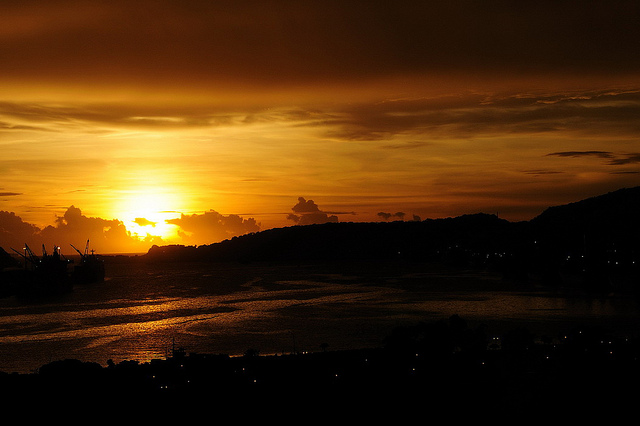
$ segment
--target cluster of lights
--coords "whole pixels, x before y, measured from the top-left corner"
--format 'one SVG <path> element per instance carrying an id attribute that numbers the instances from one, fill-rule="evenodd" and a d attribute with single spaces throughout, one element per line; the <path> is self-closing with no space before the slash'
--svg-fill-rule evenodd
<path id="1" fill-rule="evenodd" d="M 489 347 L 499 347 L 501 338 L 499 337 L 491 337 L 492 342 Z M 250 371 L 245 367 L 241 367 L 240 369 L 236 370 L 236 374 L 246 374 Z M 600 344 L 609 346 L 615 343 L 611 340 L 607 340 L 603 339 L 599 341 Z M 419 367 L 415 365 L 410 367 L 409 374 L 417 374 Z M 343 377 L 337 372 L 335 372 L 330 375 L 334 380 L 339 380 Z M 249 379 L 249 383 L 256 385 L 259 383 L 259 378 L 254 377 Z M 158 388 L 165 390 L 170 389 L 170 384 L 163 384 Z M 478 365 L 484 367 L 487 365 L 485 360 L 478 360 Z M 413 357 L 417 360 L 422 357 L 421 353 L 416 352 Z M 547 354 L 543 358 L 548 361 L 552 359 L 551 355 Z M 187 368 L 184 364 L 176 366 L 181 369 Z M 363 360 L 365 364 L 369 363 L 369 358 L 364 358 Z M 582 330 L 577 330 L 578 335 L 584 334 Z M 609 349 L 608 354 L 612 356 L 614 351 Z M 565 340 L 571 337 L 568 335 L 563 335 Z M 191 380 L 186 380 L 187 385 L 191 383 Z M 552 348 L 557 348 L 557 345 L 552 345 Z M 155 381 L 156 377 L 154 374 L 153 378 Z M 627 342 L 630 339 L 626 339 Z"/>

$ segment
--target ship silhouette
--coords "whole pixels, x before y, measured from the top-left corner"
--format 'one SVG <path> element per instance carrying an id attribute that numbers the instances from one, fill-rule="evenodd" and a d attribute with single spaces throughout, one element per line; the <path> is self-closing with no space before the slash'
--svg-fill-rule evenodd
<path id="1" fill-rule="evenodd" d="M 24 267 L 21 272 L 15 272 L 13 276 L 13 287 L 16 296 L 27 298 L 37 298 L 62 294 L 70 292 L 73 288 L 73 284 L 70 279 L 69 269 L 72 262 L 64 257 L 60 252 L 60 247 L 54 246 L 50 255 L 43 244 L 42 249 L 42 255 L 38 256 L 33 252 L 29 246 L 25 243 L 22 253 L 12 248 L 12 250 L 22 257 L 24 261 Z"/>
<path id="2" fill-rule="evenodd" d="M 93 250 L 89 251 L 89 240 L 87 240 L 84 251 L 83 253 L 71 244 L 74 249 L 80 256 L 80 263 L 74 266 L 71 276 L 72 282 L 79 284 L 84 284 L 104 281 L 105 275 L 105 268 L 103 260 L 98 257 Z"/>
<path id="3" fill-rule="evenodd" d="M 23 261 L 22 265 L 18 262 L 8 264 L 3 268 L 0 282 L 1 286 L 0 297 L 15 296 L 28 299 L 36 299 L 59 295 L 71 292 L 75 284 L 86 284 L 104 281 L 105 275 L 105 268 L 103 260 L 96 255 L 93 250 L 89 251 L 89 239 L 83 253 L 71 244 L 80 256 L 79 264 L 61 254 L 60 247 L 54 246 L 50 254 L 43 243 L 41 257 L 35 254 L 28 244 L 24 244 L 23 252 L 12 248 L 14 252 L 18 254 Z"/>

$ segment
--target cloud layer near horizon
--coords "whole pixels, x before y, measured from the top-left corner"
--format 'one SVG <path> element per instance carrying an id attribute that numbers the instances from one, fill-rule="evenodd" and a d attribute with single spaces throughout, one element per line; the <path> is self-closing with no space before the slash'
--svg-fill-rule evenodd
<path id="1" fill-rule="evenodd" d="M 166 240 L 154 234 L 156 223 L 143 218 L 136 218 L 135 223 L 141 227 L 149 227 L 149 233 L 145 236 L 132 233 L 121 220 L 85 216 L 79 207 L 70 206 L 62 216 L 56 217 L 54 224 L 42 228 L 27 222 L 13 212 L 0 211 L 0 246 L 7 251 L 13 249 L 21 251 L 25 244 L 38 251 L 42 245 L 49 251 L 55 246 L 61 247 L 63 253 L 75 253 L 71 246 L 82 249 L 88 239 L 92 249 L 104 253 L 138 253 L 145 252 L 153 245 L 181 244 L 186 245 L 207 245 L 235 237 L 261 231 L 261 225 L 253 218 L 244 218 L 237 214 L 224 215 L 212 210 L 200 214 L 182 215 L 176 218 L 164 220 L 169 224 L 177 227 L 178 240 Z M 299 225 L 305 225 L 338 222 L 338 214 L 354 215 L 354 212 L 323 212 L 314 201 L 298 197 L 298 203 L 290 209 L 296 214 L 281 214 Z"/>
<path id="2" fill-rule="evenodd" d="M 61 247 L 63 253 L 75 253 L 71 245 L 83 250 L 86 241 L 90 240 L 90 247 L 101 253 L 138 253 L 145 252 L 154 244 L 160 245 L 174 243 L 199 245 L 214 243 L 233 237 L 260 230 L 260 227 L 253 218 L 244 219 L 236 215 L 225 216 L 213 211 L 181 217 L 173 220 L 166 221 L 179 227 L 180 241 L 165 241 L 161 237 L 152 235 L 153 229 L 145 237 L 132 234 L 121 220 L 85 216 L 79 208 L 71 205 L 62 216 L 57 217 L 54 224 L 41 228 L 25 221 L 13 212 L 0 211 L 0 246 L 7 251 L 13 249 L 21 251 L 25 243 L 38 253 L 43 245 L 50 252 L 55 245 Z M 151 222 L 139 218 L 144 226 L 151 226 Z"/>

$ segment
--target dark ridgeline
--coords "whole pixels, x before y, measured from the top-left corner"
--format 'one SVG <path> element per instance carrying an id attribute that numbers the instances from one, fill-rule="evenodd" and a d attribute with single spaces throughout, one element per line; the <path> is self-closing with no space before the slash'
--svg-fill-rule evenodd
<path id="1" fill-rule="evenodd" d="M 466 215 L 454 218 L 368 223 L 332 223 L 271 229 L 204 246 L 153 246 L 144 257 L 151 261 L 222 261 L 260 262 L 265 261 L 327 261 L 331 262 L 402 260 L 418 262 L 441 262 L 451 266 L 488 268 L 502 273 L 506 279 L 549 286 L 569 286 L 591 291 L 606 292 L 613 290 L 637 291 L 639 287 L 640 245 L 640 186 L 617 191 L 578 202 L 550 208 L 532 220 L 523 222 L 511 222 L 489 214 Z"/>
<path id="2" fill-rule="evenodd" d="M 640 247 L 640 187 L 620 190 L 574 203 L 550 208 L 531 221 L 531 235 L 537 239 L 535 254 L 549 281 L 559 285 L 574 280 L 585 288 L 593 290 L 626 289 L 637 291 L 639 287 Z"/>

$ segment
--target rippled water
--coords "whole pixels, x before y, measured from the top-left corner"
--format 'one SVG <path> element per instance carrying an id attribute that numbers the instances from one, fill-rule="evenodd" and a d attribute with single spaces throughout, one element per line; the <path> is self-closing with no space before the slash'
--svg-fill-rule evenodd
<path id="1" fill-rule="evenodd" d="M 353 267 L 320 268 L 316 266 L 222 265 L 150 265 L 136 261 L 112 260 L 107 266 L 108 279 L 103 283 L 82 286 L 54 301 L 27 303 L 10 298 L 0 299 L 0 371 L 31 371 L 52 360 L 74 358 L 106 365 L 107 361 L 137 360 L 142 362 L 165 357 L 174 343 L 190 352 L 240 354 L 251 348 L 266 354 L 319 349 L 323 342 L 332 350 L 378 346 L 394 327 L 443 318 L 456 314 L 471 322 L 487 322 L 496 333 L 521 325 L 543 332 L 567 331 L 573 325 L 587 322 L 603 325 L 624 333 L 638 331 L 638 305 L 635 299 L 616 297 L 598 298 L 570 297 L 513 288 L 488 275 L 454 274 L 420 269 Z"/>

